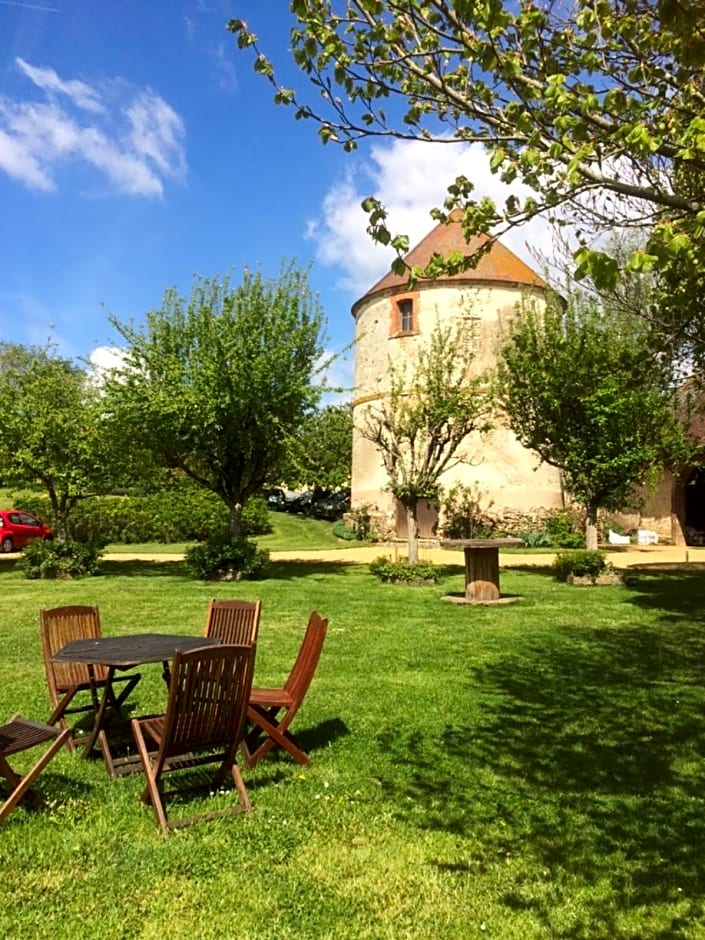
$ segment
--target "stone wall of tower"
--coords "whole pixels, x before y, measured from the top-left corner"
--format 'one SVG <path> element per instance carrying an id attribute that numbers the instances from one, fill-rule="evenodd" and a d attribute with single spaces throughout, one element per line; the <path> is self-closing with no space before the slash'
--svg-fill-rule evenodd
<path id="1" fill-rule="evenodd" d="M 377 508 L 391 525 L 395 515 L 394 499 L 386 489 L 387 476 L 376 448 L 359 433 L 366 410 L 388 392 L 389 361 L 400 367 L 407 362 L 410 376 L 419 344 L 426 342 L 436 322 L 463 325 L 474 346 L 474 369 L 478 375 L 495 366 L 498 340 L 502 326 L 512 315 L 517 305 L 532 289 L 499 284 L 454 281 L 423 286 L 413 292 L 389 291 L 364 298 L 354 308 L 356 319 L 354 423 L 352 482 L 352 505 L 369 504 Z M 507 428 L 499 427 L 487 436 L 472 435 L 464 451 L 471 462 L 450 469 L 440 481 L 446 490 L 457 483 L 472 487 L 479 496 L 482 506 L 497 511 L 512 509 L 527 511 L 561 507 L 563 503 L 560 475 L 554 468 L 539 464 L 536 455 L 524 448 Z M 413 330 L 402 333 L 399 329 L 399 303 L 405 300 L 412 301 L 414 316 Z M 533 300 L 543 303 L 543 292 L 533 289 Z"/>

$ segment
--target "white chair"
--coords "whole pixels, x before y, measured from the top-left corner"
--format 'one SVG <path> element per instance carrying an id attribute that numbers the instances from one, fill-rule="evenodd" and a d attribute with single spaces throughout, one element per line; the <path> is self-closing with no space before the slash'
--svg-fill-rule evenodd
<path id="1" fill-rule="evenodd" d="M 610 529 L 608 531 L 608 543 L 615 545 L 626 545 L 630 544 L 630 537 L 627 535 L 621 535 Z"/>

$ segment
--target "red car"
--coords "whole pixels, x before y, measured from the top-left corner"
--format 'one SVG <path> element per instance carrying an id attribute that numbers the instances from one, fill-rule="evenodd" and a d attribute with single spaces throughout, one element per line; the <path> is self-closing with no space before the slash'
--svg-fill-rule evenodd
<path id="1" fill-rule="evenodd" d="M 38 538 L 43 539 L 53 539 L 53 530 L 29 512 L 22 510 L 10 509 L 12 510 L 0 510 L 0 551 L 7 553 L 22 549 L 31 541 Z"/>

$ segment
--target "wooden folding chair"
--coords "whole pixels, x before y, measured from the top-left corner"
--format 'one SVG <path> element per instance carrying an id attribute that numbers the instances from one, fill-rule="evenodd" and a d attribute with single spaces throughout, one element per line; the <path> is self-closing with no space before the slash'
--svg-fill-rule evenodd
<path id="1" fill-rule="evenodd" d="M 246 717 L 253 727 L 244 739 L 243 748 L 247 765 L 252 768 L 275 746 L 283 747 L 297 762 L 304 764 L 310 760 L 288 729 L 301 705 L 308 690 L 319 661 L 329 621 L 313 610 L 310 616 L 304 637 L 293 667 L 283 688 L 252 688 Z"/>
<path id="2" fill-rule="evenodd" d="M 16 715 L 7 723 L 0 726 L 0 776 L 6 779 L 10 787 L 10 793 L 0 807 L 0 823 L 24 796 L 31 798 L 36 805 L 42 805 L 42 801 L 28 791 L 33 782 L 64 744 L 68 742 L 70 735 L 70 729 L 60 730 L 45 724 L 34 722 Z M 31 769 L 23 775 L 16 773 L 10 766 L 7 759 L 13 755 L 50 741 L 51 743 Z"/>
<path id="3" fill-rule="evenodd" d="M 217 637 L 221 643 L 229 645 L 254 645 L 257 639 L 260 617 L 261 602 L 257 600 L 252 602 L 239 600 L 218 600 L 214 598 L 209 603 L 206 621 L 205 637 Z"/>
<path id="4" fill-rule="evenodd" d="M 254 647 L 250 645 L 218 645 L 199 648 L 186 652 L 177 650 L 174 657 L 166 714 L 132 719 L 132 730 L 147 781 L 142 797 L 143 802 L 151 803 L 159 826 L 166 837 L 170 829 L 237 812 L 249 812 L 251 808 L 249 798 L 235 758 L 245 730 L 245 718 L 252 679 Z M 217 762 L 219 766 L 210 787 L 219 788 L 229 771 L 237 790 L 240 801 L 234 806 L 173 820 L 167 819 L 161 780 L 163 774 Z M 148 739 L 156 749 L 149 751 Z"/>
<path id="5" fill-rule="evenodd" d="M 99 610 L 96 605 L 74 605 L 40 610 L 41 635 L 45 669 L 52 711 L 47 723 L 51 725 L 59 724 L 62 729 L 70 729 L 69 748 L 75 751 L 78 735 L 76 726 L 70 727 L 66 715 L 89 714 L 94 720 L 99 708 L 98 690 L 105 687 L 108 675 L 107 667 L 100 665 L 89 667 L 86 663 L 52 662 L 52 656 L 72 640 L 97 638 L 102 636 Z M 133 673 L 128 676 L 113 678 L 113 683 L 126 683 L 120 695 L 112 698 L 109 705 L 118 710 L 142 676 Z M 91 699 L 88 703 L 79 693 L 87 693 Z M 101 747 L 105 748 L 104 736 L 100 738 Z M 77 695 L 81 700 L 74 701 Z"/>

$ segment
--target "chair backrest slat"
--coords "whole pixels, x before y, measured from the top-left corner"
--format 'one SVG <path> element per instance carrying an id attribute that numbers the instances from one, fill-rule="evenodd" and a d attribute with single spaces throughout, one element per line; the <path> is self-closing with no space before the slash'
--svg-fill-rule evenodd
<path id="1" fill-rule="evenodd" d="M 217 600 L 215 598 L 210 601 L 206 620 L 205 637 L 217 637 L 221 643 L 228 645 L 252 645 L 256 643 L 259 625 L 261 604 L 259 600 L 253 601 L 231 600 Z"/>
<path id="2" fill-rule="evenodd" d="M 242 737 L 252 678 L 254 647 L 250 645 L 220 645 L 200 648 L 185 652 L 177 651 L 174 658 L 164 730 L 159 759 L 192 751 L 201 751 L 233 744 Z"/>
<path id="3" fill-rule="evenodd" d="M 296 702 L 301 703 L 311 683 L 319 661 L 328 626 L 328 619 L 322 617 L 315 611 L 311 611 L 305 634 L 296 659 L 285 685 L 286 690 Z"/>
<path id="4" fill-rule="evenodd" d="M 78 663 L 53 663 L 50 658 L 71 640 L 96 638 L 102 635 L 98 605 L 74 605 L 40 610 L 41 638 L 47 679 L 50 689 L 54 692 L 90 682 L 88 664 Z M 95 679 L 104 679 L 107 675 L 107 669 L 102 666 L 94 666 Z"/>

